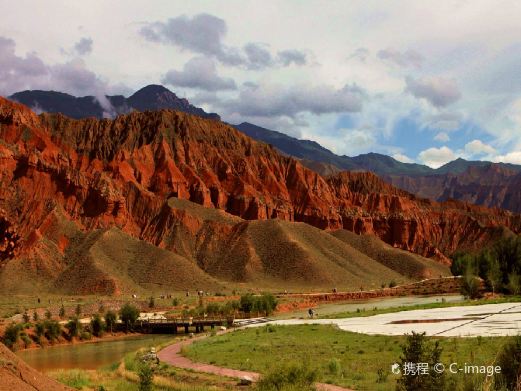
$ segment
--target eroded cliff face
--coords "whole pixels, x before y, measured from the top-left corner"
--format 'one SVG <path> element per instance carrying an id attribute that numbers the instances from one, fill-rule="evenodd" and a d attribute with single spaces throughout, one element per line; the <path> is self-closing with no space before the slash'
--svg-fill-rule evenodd
<path id="1" fill-rule="evenodd" d="M 325 178 L 304 167 L 297 160 L 281 155 L 269 145 L 257 142 L 223 123 L 168 110 L 128 114 L 112 120 L 73 120 L 60 115 L 44 114 L 37 116 L 24 106 L 0 98 L 0 239 L 0 258 L 5 260 L 31 251 L 50 228 L 49 216 L 58 209 L 83 231 L 116 226 L 128 234 L 158 246 L 182 253 L 171 241 L 172 233 L 181 227 L 196 238 L 203 226 L 200 219 L 193 218 L 169 206 L 167 200 L 171 197 L 189 200 L 208 207 L 218 208 L 245 219 L 278 219 L 304 222 L 323 229 L 345 229 L 360 233 L 373 233 L 391 245 L 427 256 L 435 256 L 442 260 L 456 249 L 479 247 L 505 230 L 521 231 L 520 216 L 506 211 L 486 209 L 461 202 L 440 203 L 418 198 L 385 183 L 373 174 L 343 172 Z M 229 235 L 229 226 L 213 223 L 213 236 L 223 232 Z M 68 246 L 64 238 L 60 247 Z"/>
<path id="2" fill-rule="evenodd" d="M 484 166 L 471 166 L 466 171 L 457 174 L 453 173 L 423 176 L 387 176 L 383 179 L 394 185 L 417 195 L 440 201 L 451 199 L 456 199 L 492 208 L 500 208 L 509 210 L 517 213 L 521 212 L 521 175 L 519 171 L 508 168 L 494 162 Z"/>

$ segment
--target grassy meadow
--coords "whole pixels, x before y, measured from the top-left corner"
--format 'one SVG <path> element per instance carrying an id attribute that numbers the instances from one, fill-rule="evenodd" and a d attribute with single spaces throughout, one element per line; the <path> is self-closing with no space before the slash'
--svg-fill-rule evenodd
<path id="1" fill-rule="evenodd" d="M 193 360 L 237 369 L 258 371 L 266 374 L 281 365 L 299 365 L 303 363 L 318 372 L 318 378 L 320 382 L 330 383 L 359 390 L 393 390 L 398 376 L 391 373 L 390 369 L 392 364 L 398 361 L 401 354 L 401 346 L 406 338 L 402 336 L 372 336 L 343 331 L 332 326 L 316 325 L 302 325 L 298 326 L 269 326 L 240 330 L 198 341 L 183 351 L 185 355 Z M 478 365 L 489 365 L 493 363 L 498 350 L 506 338 L 477 338 L 439 338 L 443 352 L 441 361 L 446 364 L 454 362 L 464 363 L 468 362 Z M 456 390 L 463 380 L 464 374 L 447 375 Z"/>

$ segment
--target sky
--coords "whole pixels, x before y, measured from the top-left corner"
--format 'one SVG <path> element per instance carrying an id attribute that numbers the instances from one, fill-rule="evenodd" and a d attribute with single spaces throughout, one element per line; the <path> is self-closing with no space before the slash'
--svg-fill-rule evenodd
<path id="1" fill-rule="evenodd" d="M 246 121 L 299 138 L 314 140 L 338 154 L 352 156 L 369 152 L 384 153 L 404 162 L 415 162 L 437 167 L 457 158 L 521 163 L 521 1 L 442 1 L 304 1 L 196 1 L 48 1 L 0 0 L 0 8 L 5 16 L 0 25 L 0 95 L 6 96 L 25 89 L 57 90 L 78 96 L 93 95 L 103 102 L 103 95 L 122 94 L 127 96 L 147 84 L 162 84 L 180 96 L 233 124 Z"/>

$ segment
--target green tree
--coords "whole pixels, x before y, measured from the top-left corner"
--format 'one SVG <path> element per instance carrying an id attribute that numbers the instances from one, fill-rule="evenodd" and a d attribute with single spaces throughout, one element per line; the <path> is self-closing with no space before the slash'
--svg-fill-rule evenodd
<path id="1" fill-rule="evenodd" d="M 152 295 L 149 299 L 148 307 L 150 308 L 154 308 L 155 306 L 155 300 L 153 296 Z"/>
<path id="2" fill-rule="evenodd" d="M 59 311 L 59 316 L 60 318 L 64 318 L 65 317 L 65 313 L 66 313 L 64 305 L 62 304 Z"/>
<path id="3" fill-rule="evenodd" d="M 48 308 L 45 313 L 45 315 L 46 319 L 50 320 L 52 318 L 52 314 L 50 310 Z"/>
<path id="4" fill-rule="evenodd" d="M 480 281 L 478 277 L 474 274 L 469 267 L 462 279 L 461 292 L 464 296 L 468 298 L 473 299 L 479 298 L 481 294 L 480 291 Z"/>
<path id="5" fill-rule="evenodd" d="M 110 310 L 108 310 L 104 317 L 106 328 L 107 329 L 112 333 L 117 320 L 117 314 L 114 312 Z"/>
<path id="6" fill-rule="evenodd" d="M 274 295 L 270 294 L 271 293 L 266 293 L 261 296 L 260 300 L 262 304 L 261 305 L 262 310 L 265 314 L 267 316 L 271 315 L 275 310 L 277 306 L 278 302 Z"/>
<path id="7" fill-rule="evenodd" d="M 91 328 L 92 334 L 97 337 L 101 337 L 105 328 L 105 325 L 100 315 L 99 314 L 95 314 L 91 320 L 90 324 Z"/>
<path id="8" fill-rule="evenodd" d="M 520 295 L 521 293 L 521 277 L 518 273 L 513 272 L 508 275 L 508 288 L 509 292 L 515 295 Z"/>
<path id="9" fill-rule="evenodd" d="M 429 343 L 424 333 L 417 333 L 413 332 L 411 335 L 407 335 L 405 344 L 402 347 L 402 354 L 400 358 L 401 377 L 397 380 L 396 391 L 441 391 L 445 389 L 445 377 L 443 373 L 439 374 L 432 370 L 433 366 L 439 362 L 442 351 L 437 340 L 434 344 Z M 416 371 L 412 373 L 405 373 L 404 368 L 411 363 L 414 365 L 421 363 L 427 363 L 429 370 L 426 374 Z"/>
<path id="10" fill-rule="evenodd" d="M 75 313 L 77 317 L 81 317 L 80 316 L 82 312 L 82 309 L 80 304 L 77 304 L 77 305 L 75 309 Z"/>
<path id="11" fill-rule="evenodd" d="M 67 328 L 69 336 L 71 339 L 79 336 L 82 327 L 78 317 L 74 317 L 69 320 L 65 326 Z"/>
<path id="12" fill-rule="evenodd" d="M 29 323 L 30 319 L 30 317 L 26 309 L 23 314 L 23 319 L 24 323 Z"/>
<path id="13" fill-rule="evenodd" d="M 38 313 L 35 311 L 37 310 L 33 311 L 33 315 L 32 318 L 34 322 L 38 322 L 39 318 Z"/>
<path id="14" fill-rule="evenodd" d="M 501 367 L 501 372 L 494 375 L 494 388 L 497 390 L 518 390 L 517 385 L 521 378 L 521 336 L 510 337 L 512 338 L 508 342 L 504 344 L 498 354 L 495 365 Z"/>
<path id="15" fill-rule="evenodd" d="M 242 295 L 240 298 L 240 310 L 245 313 L 251 313 L 255 308 L 255 299 L 253 295 L 254 294 L 249 293 L 248 294 Z"/>
<path id="16" fill-rule="evenodd" d="M 19 324 L 12 323 L 5 329 L 3 337 L 3 342 L 8 348 L 13 349 L 14 345 L 18 342 L 20 335 L 21 328 Z"/>
<path id="17" fill-rule="evenodd" d="M 59 337 L 61 333 L 61 328 L 60 324 L 56 321 L 54 320 L 46 320 L 44 323 L 45 331 L 44 335 L 51 342 L 59 338 Z"/>
<path id="18" fill-rule="evenodd" d="M 501 270 L 500 265 L 497 259 L 491 256 L 488 260 L 488 269 L 486 273 L 486 279 L 487 283 L 491 288 L 493 293 L 499 292 L 502 287 L 502 274 Z"/>
<path id="19" fill-rule="evenodd" d="M 43 322 L 39 322 L 35 324 L 35 334 L 39 337 L 43 336 L 45 332 L 45 326 Z"/>
<path id="20" fill-rule="evenodd" d="M 139 316 L 139 309 L 134 306 L 128 303 L 127 302 L 120 310 L 120 318 L 124 325 L 127 332 L 133 330 L 133 328 Z"/>

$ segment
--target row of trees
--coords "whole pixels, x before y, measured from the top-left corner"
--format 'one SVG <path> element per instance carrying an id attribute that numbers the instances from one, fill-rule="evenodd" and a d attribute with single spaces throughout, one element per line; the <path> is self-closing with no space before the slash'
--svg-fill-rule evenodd
<path id="1" fill-rule="evenodd" d="M 206 306 L 200 303 L 198 307 L 190 310 L 183 310 L 183 316 L 195 316 L 212 315 L 231 316 L 235 315 L 239 312 L 246 314 L 250 314 L 254 313 L 268 316 L 273 313 L 277 305 L 277 299 L 271 294 L 255 295 L 251 293 L 240 296 L 240 300 L 230 301 L 220 304 L 216 302 L 209 302 Z"/>
<path id="2" fill-rule="evenodd" d="M 501 240 L 497 242 L 490 248 L 484 250 L 477 254 L 461 253 L 454 254 L 451 270 L 454 275 L 464 275 L 463 293 L 467 296 L 476 297 L 479 293 L 479 283 L 475 277 L 479 277 L 483 279 L 488 289 L 495 293 L 506 293 L 518 295 L 521 294 L 521 237 L 509 237 Z"/>
<path id="3" fill-rule="evenodd" d="M 139 316 L 139 309 L 129 304 L 125 304 L 118 313 L 108 310 L 104 315 L 98 313 L 93 315 L 88 326 L 84 326 L 77 315 L 71 317 L 64 327 L 57 321 L 49 318 L 39 321 L 36 316 L 34 324 L 29 322 L 29 317 L 24 315 L 24 323 L 13 323 L 7 327 L 2 338 L 3 343 L 11 349 L 22 339 L 27 347 L 31 343 L 31 339 L 27 334 L 26 330 L 34 327 L 33 341 L 39 345 L 43 336 L 52 343 L 62 336 L 70 340 L 74 338 L 86 339 L 90 339 L 92 335 L 100 338 L 106 330 L 112 332 L 115 330 L 118 319 L 118 315 L 126 331 L 132 331 Z"/>

